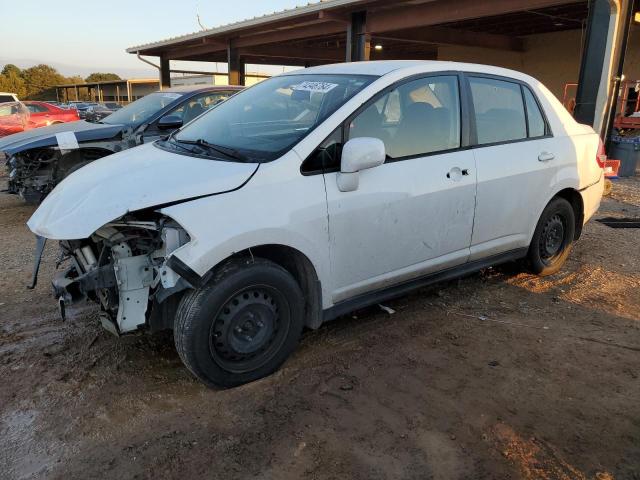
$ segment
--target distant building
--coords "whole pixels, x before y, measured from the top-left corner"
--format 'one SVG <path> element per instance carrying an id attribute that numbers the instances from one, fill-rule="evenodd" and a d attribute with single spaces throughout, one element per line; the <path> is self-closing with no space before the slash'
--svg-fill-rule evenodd
<path id="1" fill-rule="evenodd" d="M 160 89 L 160 83 L 158 79 L 123 79 L 118 80 L 88 83 L 76 83 L 59 85 L 55 87 L 57 100 L 61 102 L 77 101 L 104 102 L 117 102 L 121 104 L 127 104 Z M 171 87 L 203 85 L 228 85 L 228 75 L 223 73 L 176 76 L 171 78 Z M 246 78 L 246 85 L 249 86 L 259 82 L 269 77 L 269 75 L 258 73 L 247 73 Z"/>
<path id="2" fill-rule="evenodd" d="M 220 73 L 209 75 L 196 75 L 174 76 L 171 77 L 171 87 L 183 86 L 206 85 L 229 85 L 229 79 L 228 74 Z M 245 77 L 245 86 L 251 86 L 269 77 L 269 75 L 258 73 L 247 73 Z"/>
<path id="3" fill-rule="evenodd" d="M 56 89 L 57 100 L 63 102 L 76 101 L 109 102 L 117 102 L 121 104 L 127 104 L 160 89 L 160 83 L 158 79 L 124 79 L 89 83 L 78 83 L 59 85 L 55 87 Z"/>

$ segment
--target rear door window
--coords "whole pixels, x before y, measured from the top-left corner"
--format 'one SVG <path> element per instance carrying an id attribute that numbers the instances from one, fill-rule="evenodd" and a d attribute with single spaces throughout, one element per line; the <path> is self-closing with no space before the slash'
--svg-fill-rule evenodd
<path id="1" fill-rule="evenodd" d="M 489 78 L 471 77 L 469 79 L 474 109 L 478 144 L 482 145 L 527 139 L 527 126 L 523 99 L 520 85 L 516 83 Z"/>
<path id="2" fill-rule="evenodd" d="M 28 110 L 32 113 L 44 113 L 48 112 L 48 109 L 40 105 L 36 104 L 28 104 L 27 106 Z"/>
<path id="3" fill-rule="evenodd" d="M 237 92 L 231 91 L 216 91 L 202 94 L 193 97 L 167 115 L 177 116 L 183 119 L 183 123 L 186 124 L 209 109 L 225 100 Z"/>

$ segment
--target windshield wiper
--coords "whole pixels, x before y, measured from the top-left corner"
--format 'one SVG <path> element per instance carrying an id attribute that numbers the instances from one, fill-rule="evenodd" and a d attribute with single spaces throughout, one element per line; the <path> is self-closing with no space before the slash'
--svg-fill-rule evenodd
<path id="1" fill-rule="evenodd" d="M 165 141 L 164 139 L 164 143 L 167 143 L 175 147 L 181 148 L 181 149 L 190 153 L 198 153 L 194 151 L 194 149 L 186 147 L 187 146 L 182 145 L 173 139 L 172 139 L 170 135 Z"/>
<path id="2" fill-rule="evenodd" d="M 217 145 L 210 143 L 203 139 L 191 140 L 176 139 L 175 136 L 172 140 L 175 142 L 199 146 L 222 154 L 230 158 L 240 161 L 244 162 L 248 162 L 249 158 L 243 155 L 236 150 L 232 148 Z"/>

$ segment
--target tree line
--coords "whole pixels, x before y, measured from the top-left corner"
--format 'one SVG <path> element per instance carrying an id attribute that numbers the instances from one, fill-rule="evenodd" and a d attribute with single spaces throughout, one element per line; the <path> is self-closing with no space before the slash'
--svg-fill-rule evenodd
<path id="1" fill-rule="evenodd" d="M 84 79 L 80 76 L 65 77 L 54 68 L 45 64 L 41 64 L 25 69 L 21 69 L 15 65 L 11 64 L 5 65 L 0 73 L 0 92 L 15 93 L 20 99 L 41 100 L 56 100 L 56 94 L 54 86 L 63 84 L 82 83 L 88 83 L 112 80 L 120 80 L 119 75 L 112 73 L 93 73 Z M 81 92 L 76 100 L 87 100 L 89 95 L 85 92 Z"/>

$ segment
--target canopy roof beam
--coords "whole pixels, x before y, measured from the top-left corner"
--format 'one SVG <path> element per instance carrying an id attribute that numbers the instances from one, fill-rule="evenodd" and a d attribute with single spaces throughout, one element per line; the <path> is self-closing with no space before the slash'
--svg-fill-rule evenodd
<path id="1" fill-rule="evenodd" d="M 503 35 L 492 34 L 442 27 L 431 26 L 424 28 L 403 32 L 396 32 L 378 35 L 374 35 L 375 40 L 391 40 L 410 43 L 418 43 L 448 45 L 473 46 L 501 50 L 524 51 L 524 42 L 520 38 Z"/>
<path id="2" fill-rule="evenodd" d="M 402 8 L 382 10 L 371 13 L 368 21 L 368 25 L 371 32 L 384 32 L 430 26 L 450 22 L 505 14 L 525 10 L 532 10 L 570 3 L 566 0 L 456 0 L 455 5 L 448 1 L 434 1 L 418 5 Z"/>

